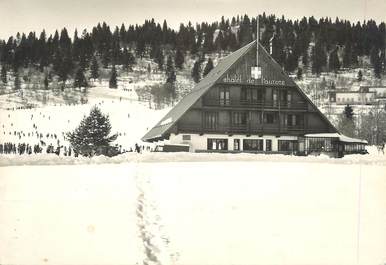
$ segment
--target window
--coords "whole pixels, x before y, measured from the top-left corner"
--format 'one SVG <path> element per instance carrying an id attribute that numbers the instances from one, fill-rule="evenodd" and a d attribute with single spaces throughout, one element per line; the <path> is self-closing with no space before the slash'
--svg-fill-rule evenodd
<path id="1" fill-rule="evenodd" d="M 285 141 L 279 140 L 278 143 L 278 150 L 281 151 L 289 151 L 289 141 Z"/>
<path id="2" fill-rule="evenodd" d="M 258 124 L 262 124 L 263 118 L 262 112 L 257 112 L 257 121 L 256 119 L 257 123 Z"/>
<path id="3" fill-rule="evenodd" d="M 272 140 L 268 139 L 266 139 L 266 151 L 272 151 Z"/>
<path id="4" fill-rule="evenodd" d="M 226 139 L 214 139 L 211 138 L 207 139 L 207 149 L 210 150 L 228 150 L 228 140 Z"/>
<path id="5" fill-rule="evenodd" d="M 309 138 L 308 141 L 308 148 L 309 152 L 331 151 L 333 151 L 334 150 L 334 146 L 332 141 L 331 138 Z"/>
<path id="6" fill-rule="evenodd" d="M 234 149 L 235 151 L 239 151 L 240 149 L 240 139 L 234 139 Z"/>
<path id="7" fill-rule="evenodd" d="M 242 125 L 246 125 L 247 123 L 247 113 L 245 112 L 232 112 L 232 125 L 236 125 L 237 126 Z"/>
<path id="8" fill-rule="evenodd" d="M 291 107 L 292 97 L 292 92 L 291 91 L 287 91 L 287 95 L 286 100 L 287 107 Z"/>
<path id="9" fill-rule="evenodd" d="M 262 101 L 263 97 L 263 90 L 255 87 L 243 87 L 241 91 L 241 100 L 249 102 L 255 102 Z"/>
<path id="10" fill-rule="evenodd" d="M 303 120 L 301 115 L 289 114 L 288 114 L 284 116 L 283 125 L 288 126 L 299 126 L 303 124 Z"/>
<path id="11" fill-rule="evenodd" d="M 218 113 L 216 112 L 207 112 L 205 113 L 204 114 L 204 127 L 207 129 L 215 129 L 217 128 L 218 118 Z"/>
<path id="12" fill-rule="evenodd" d="M 185 141 L 190 141 L 191 139 L 191 135 L 182 135 L 182 140 Z"/>
<path id="13" fill-rule="evenodd" d="M 230 95 L 229 88 L 219 88 L 220 94 L 220 105 L 230 105 Z"/>
<path id="14" fill-rule="evenodd" d="M 292 99 L 292 95 L 291 91 L 288 91 L 287 96 L 287 103 L 291 103 Z"/>
<path id="15" fill-rule="evenodd" d="M 277 89 L 273 89 L 272 99 L 273 103 L 273 106 L 276 107 L 277 105 L 278 97 L 278 93 Z"/>
<path id="16" fill-rule="evenodd" d="M 263 140 L 261 139 L 244 139 L 243 142 L 243 150 L 246 151 L 263 151 Z"/>
<path id="17" fill-rule="evenodd" d="M 279 140 L 278 143 L 278 150 L 281 151 L 296 151 L 297 149 L 297 145 L 298 145 L 297 141 L 285 140 Z"/>
<path id="18" fill-rule="evenodd" d="M 277 120 L 275 119 L 277 118 L 275 114 L 273 113 L 264 113 L 264 123 L 267 124 L 272 124 L 276 123 Z"/>
<path id="19" fill-rule="evenodd" d="M 288 117 L 288 125 L 291 126 L 295 126 L 297 121 L 296 117 L 297 119 L 296 115 L 292 114 L 289 114 Z"/>

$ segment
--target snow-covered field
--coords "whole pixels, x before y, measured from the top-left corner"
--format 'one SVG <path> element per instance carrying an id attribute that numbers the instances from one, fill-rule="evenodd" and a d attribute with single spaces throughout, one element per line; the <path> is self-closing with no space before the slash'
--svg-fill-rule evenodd
<path id="1" fill-rule="evenodd" d="M 281 160 L 273 156 L 270 160 L 240 161 L 180 162 L 159 163 L 137 162 L 115 164 L 7 167 L 0 167 L 0 264 L 210 264 L 354 264 L 381 265 L 386 263 L 386 163 L 371 164 L 365 161 L 339 162 L 331 163 L 324 160 L 308 162 L 308 158 Z"/>

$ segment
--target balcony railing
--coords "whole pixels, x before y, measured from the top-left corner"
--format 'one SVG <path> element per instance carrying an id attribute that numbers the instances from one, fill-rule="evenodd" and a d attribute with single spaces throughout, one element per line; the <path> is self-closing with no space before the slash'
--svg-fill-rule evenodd
<path id="1" fill-rule="evenodd" d="M 178 130 L 183 132 L 206 133 L 214 133 L 229 134 L 233 133 L 248 134 L 271 133 L 277 133 L 281 132 L 292 133 L 300 133 L 304 132 L 304 126 L 296 125 L 298 126 L 279 126 L 279 124 L 256 124 L 250 125 L 247 124 L 243 125 L 224 125 L 210 128 L 198 126 L 190 126 L 186 125 L 182 126 L 178 126 Z"/>
<path id="2" fill-rule="evenodd" d="M 241 100 L 237 100 L 229 99 L 225 100 L 217 99 L 203 99 L 203 106 L 216 107 L 222 107 L 226 108 L 229 107 L 252 108 L 260 109 L 263 108 L 270 108 L 279 109 L 277 108 L 286 109 L 294 109 L 307 110 L 307 103 L 302 101 L 294 101 L 290 102 L 286 101 L 259 101 Z"/>

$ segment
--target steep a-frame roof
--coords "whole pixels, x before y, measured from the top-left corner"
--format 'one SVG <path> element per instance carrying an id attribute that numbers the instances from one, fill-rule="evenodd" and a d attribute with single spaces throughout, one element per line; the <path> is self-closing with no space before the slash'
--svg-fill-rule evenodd
<path id="1" fill-rule="evenodd" d="M 159 122 L 148 132 L 143 136 L 142 141 L 151 141 L 161 139 L 167 132 L 178 120 L 205 92 L 207 92 L 210 87 L 215 84 L 218 79 L 222 77 L 225 72 L 255 44 L 255 42 L 251 42 L 245 46 L 225 57 L 219 62 L 215 68 L 210 71 L 210 73 L 197 84 L 192 91 L 179 101 L 179 103 L 167 113 L 163 119 Z"/>
<path id="2" fill-rule="evenodd" d="M 255 40 L 220 60 L 216 67 L 210 71 L 210 73 L 197 84 L 192 91 L 179 101 L 179 103 L 174 107 L 149 131 L 142 137 L 142 141 L 155 141 L 163 139 L 168 134 L 170 130 L 183 115 L 187 111 L 216 83 L 222 83 L 222 81 L 228 72 L 232 72 L 233 69 L 238 67 L 237 63 L 241 61 L 240 59 L 250 52 L 256 51 L 256 40 Z M 262 68 L 262 72 L 264 76 L 271 75 L 274 73 L 279 76 L 286 84 L 286 86 L 297 86 L 295 82 L 286 74 L 283 71 L 279 64 L 275 62 L 269 54 L 259 42 L 259 64 Z M 327 123 L 337 132 L 334 126 L 330 122 L 318 109 L 304 93 L 299 87 L 298 89 L 307 100 L 320 114 Z"/>

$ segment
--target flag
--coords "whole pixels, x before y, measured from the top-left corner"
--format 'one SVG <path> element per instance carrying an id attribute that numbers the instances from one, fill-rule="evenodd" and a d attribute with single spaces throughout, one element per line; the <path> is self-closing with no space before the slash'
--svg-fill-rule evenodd
<path id="1" fill-rule="evenodd" d="M 251 77 L 254 79 L 260 79 L 261 77 L 262 72 L 261 71 L 261 67 L 257 67 L 259 66 L 255 67 L 251 67 Z"/>

